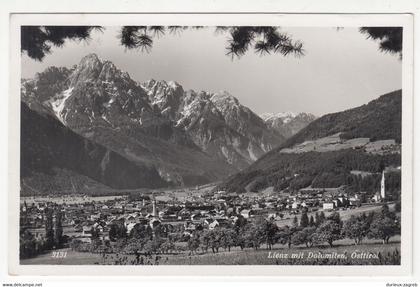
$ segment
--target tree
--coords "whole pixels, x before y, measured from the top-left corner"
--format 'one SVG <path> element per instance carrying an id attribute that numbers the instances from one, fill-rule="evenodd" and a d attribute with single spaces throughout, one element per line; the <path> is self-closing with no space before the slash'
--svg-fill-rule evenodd
<path id="1" fill-rule="evenodd" d="M 124 250 L 124 249 L 127 245 L 129 241 L 128 238 L 124 237 L 125 238 L 121 238 L 115 239 L 115 245 L 114 243 L 115 250 L 120 251 Z"/>
<path id="2" fill-rule="evenodd" d="M 315 221 L 313 215 L 311 215 L 310 218 L 309 222 L 309 226 L 311 227 L 315 226 Z"/>
<path id="3" fill-rule="evenodd" d="M 333 212 L 327 219 L 331 220 L 335 222 L 341 226 L 339 227 L 341 227 L 343 223 L 340 216 L 340 213 L 336 212 Z"/>
<path id="4" fill-rule="evenodd" d="M 337 221 L 331 219 L 327 219 L 317 228 L 315 233 L 314 236 L 314 240 L 319 243 L 326 242 L 328 243 L 330 247 L 333 247 L 333 242 L 341 238 L 341 228 L 340 224 L 336 222 Z"/>
<path id="5" fill-rule="evenodd" d="M 264 237 L 261 233 L 261 228 L 255 225 L 248 225 L 244 232 L 245 246 L 253 248 L 254 250 L 258 250 L 260 246 L 264 241 Z"/>
<path id="6" fill-rule="evenodd" d="M 370 227 L 369 237 L 374 238 L 381 239 L 383 244 L 387 244 L 388 243 L 390 238 L 395 235 L 399 233 L 399 227 L 396 221 L 388 217 L 383 218 L 379 217 L 377 217 L 372 223 Z"/>
<path id="7" fill-rule="evenodd" d="M 212 239 L 212 235 L 210 230 L 205 230 L 201 233 L 200 238 L 200 243 L 201 249 L 205 252 L 207 252 L 210 245 L 210 243 Z"/>
<path id="8" fill-rule="evenodd" d="M 286 226 L 279 230 L 278 235 L 278 239 L 282 245 L 287 244 L 289 249 L 290 247 L 291 249 L 292 241 L 292 240 L 294 233 L 300 231 L 295 227 L 290 227 L 286 225 Z"/>
<path id="9" fill-rule="evenodd" d="M 379 42 L 379 47 L 380 51 L 387 52 L 394 54 L 398 54 L 402 59 L 402 49 L 403 27 L 361 27 L 360 30 L 361 33 L 367 35 L 367 39 L 372 39 Z"/>
<path id="10" fill-rule="evenodd" d="M 273 53 L 278 53 L 284 56 L 291 54 L 298 56 L 304 55 L 303 44 L 299 41 L 295 41 L 287 34 L 280 31 L 280 27 L 264 26 L 226 26 L 215 28 L 215 32 L 228 34 L 226 49 L 226 54 L 232 57 L 242 57 L 248 50 L 253 49 L 255 53 L 262 55 Z M 26 53 L 30 58 L 40 61 L 46 56 L 44 55 L 51 53 L 52 46 L 62 47 L 66 41 L 88 41 L 93 31 L 102 31 L 106 28 L 97 26 L 22 26 L 21 31 L 21 49 L 22 53 Z M 167 33 L 180 33 L 188 29 L 203 29 L 206 27 L 168 26 L 123 26 L 117 36 L 121 45 L 127 49 L 135 49 L 148 52 L 152 48 L 154 38 L 163 36 Z"/>
<path id="11" fill-rule="evenodd" d="M 97 234 L 96 233 L 96 237 L 91 239 L 90 248 L 90 252 L 95 253 L 99 253 L 103 251 L 103 248 L 102 243 Z"/>
<path id="12" fill-rule="evenodd" d="M 322 211 L 321 211 L 318 219 L 317 224 L 318 225 L 322 224 L 325 220 L 326 216 L 325 218 L 325 213 Z"/>
<path id="13" fill-rule="evenodd" d="M 109 237 L 111 241 L 116 241 L 117 237 L 117 228 L 116 224 L 111 224 L 113 225 L 110 225 L 109 233 Z"/>
<path id="14" fill-rule="evenodd" d="M 308 247 L 311 247 L 313 244 L 313 239 L 316 228 L 314 227 L 307 227 L 303 229 L 294 233 L 291 238 L 291 243 L 294 245 L 298 245 L 305 244 L 307 248 Z"/>
<path id="15" fill-rule="evenodd" d="M 220 229 L 215 229 L 210 231 L 210 246 L 212 250 L 213 253 L 215 253 L 219 252 L 219 248 L 223 247 L 223 239 L 224 235 L 222 230 Z"/>
<path id="16" fill-rule="evenodd" d="M 369 231 L 370 225 L 370 223 L 368 217 L 364 214 L 357 216 L 352 215 L 349 220 L 346 221 L 344 225 L 343 231 L 343 235 L 351 239 L 354 239 L 355 245 L 357 245 L 361 243 L 364 237 L 366 237 Z"/>
<path id="17" fill-rule="evenodd" d="M 188 241 L 187 245 L 189 250 L 192 252 L 196 252 L 200 245 L 200 238 L 198 234 L 199 233 L 194 233 Z"/>
<path id="18" fill-rule="evenodd" d="M 175 246 L 174 242 L 170 241 L 172 240 L 167 239 L 162 243 L 161 247 L 160 247 L 163 253 L 168 253 L 174 250 L 175 250 Z"/>
<path id="19" fill-rule="evenodd" d="M 127 236 L 127 230 L 123 223 L 121 222 L 115 222 L 110 225 L 109 236 L 110 240 L 112 241 L 116 241 L 117 239 L 124 238 Z"/>
<path id="20" fill-rule="evenodd" d="M 155 237 L 151 240 L 147 240 L 143 246 L 143 249 L 146 254 L 150 254 L 155 253 L 155 254 L 159 253 L 162 243 L 163 245 L 164 240 Z"/>
<path id="21" fill-rule="evenodd" d="M 400 225 L 398 220 L 396 217 L 395 213 L 389 211 L 388 205 L 384 204 L 382 208 L 380 213 L 371 216 L 372 221 L 370 225 L 370 229 L 368 235 L 369 238 L 381 239 L 383 244 L 387 244 L 392 236 L 396 235 L 400 233 Z"/>
<path id="22" fill-rule="evenodd" d="M 315 215 L 315 224 L 316 226 L 320 226 L 325 220 L 325 214 L 322 210 L 320 213 L 316 212 Z"/>
<path id="23" fill-rule="evenodd" d="M 232 246 L 234 246 L 236 242 L 235 237 L 236 239 L 236 234 L 232 229 L 228 229 L 224 228 L 225 229 L 220 229 L 221 237 L 221 245 L 224 249 L 229 251 L 230 252 Z"/>
<path id="24" fill-rule="evenodd" d="M 153 234 L 157 237 L 167 237 L 168 232 L 167 231 L 167 227 L 161 224 L 160 224 L 156 226 L 151 230 L 153 236 Z"/>
<path id="25" fill-rule="evenodd" d="M 33 256 L 36 255 L 36 241 L 33 235 L 30 231 L 26 230 L 24 230 L 24 231 L 20 233 L 20 237 L 19 242 L 20 243 L 19 254 L 20 258 L 28 258 Z"/>
<path id="26" fill-rule="evenodd" d="M 235 245 L 240 247 L 241 251 L 242 250 L 246 247 L 246 234 L 244 232 L 240 232 L 236 234 L 235 239 Z"/>
<path id="27" fill-rule="evenodd" d="M 98 229 L 92 226 L 91 229 L 91 240 L 95 240 L 99 239 L 99 233 Z"/>
<path id="28" fill-rule="evenodd" d="M 315 214 L 315 225 L 318 226 L 320 225 L 320 221 L 319 214 L 317 211 Z"/>
<path id="29" fill-rule="evenodd" d="M 301 228 L 305 228 L 305 227 L 309 226 L 309 219 L 307 213 L 308 212 L 303 212 L 305 213 L 302 213 L 300 222 L 300 226 Z"/>
<path id="30" fill-rule="evenodd" d="M 142 250 L 144 245 L 145 245 L 146 241 L 136 238 L 129 238 L 126 242 L 124 246 L 122 246 L 124 253 L 128 253 L 129 254 L 133 253 L 135 254 Z"/>
<path id="31" fill-rule="evenodd" d="M 136 224 L 130 231 L 129 236 L 132 238 L 140 239 L 144 239 L 147 238 L 152 239 L 153 236 L 153 232 L 151 228 L 148 228 L 148 226 L 140 224 Z M 111 234 L 111 229 L 110 232 Z"/>
<path id="32" fill-rule="evenodd" d="M 53 46 L 62 47 L 67 40 L 80 41 L 87 41 L 90 37 L 91 32 L 94 30 L 102 30 L 102 28 L 95 26 L 21 26 L 21 51 L 26 53 L 31 58 L 40 61 L 46 56 L 44 55 L 51 53 L 51 49 Z"/>
<path id="33" fill-rule="evenodd" d="M 56 248 L 60 248 L 62 246 L 63 240 L 63 234 L 62 219 L 63 213 L 61 212 L 60 208 L 61 207 L 57 208 L 55 213 L 54 232 L 54 240 L 55 246 Z"/>
<path id="34" fill-rule="evenodd" d="M 52 209 L 47 207 L 44 211 L 45 215 L 45 228 L 46 234 L 45 236 L 46 240 L 45 245 L 46 249 L 52 249 L 54 245 L 54 238 L 53 219 L 53 211 Z"/>
<path id="35" fill-rule="evenodd" d="M 298 220 L 297 216 L 294 216 L 292 224 L 293 227 L 297 228 L 299 224 L 298 225 Z"/>
<path id="36" fill-rule="evenodd" d="M 273 245 L 277 242 L 277 235 L 278 229 L 277 225 L 273 222 L 264 220 L 259 226 L 261 230 L 257 233 L 262 236 L 262 240 L 265 241 L 266 245 L 267 245 L 267 249 L 271 250 Z"/>
<path id="37" fill-rule="evenodd" d="M 387 204 L 383 204 L 381 210 L 381 217 L 388 217 L 394 220 L 396 219 L 396 217 L 395 213 L 390 211 L 389 206 Z"/>
<path id="38" fill-rule="evenodd" d="M 395 208 L 394 206 L 395 212 L 401 212 L 401 201 L 397 201 L 395 204 Z"/>
<path id="39" fill-rule="evenodd" d="M 235 222 L 234 227 L 237 232 L 241 231 L 239 230 L 241 229 L 248 223 L 246 218 L 244 217 L 240 214 L 239 213 L 237 220 Z"/>

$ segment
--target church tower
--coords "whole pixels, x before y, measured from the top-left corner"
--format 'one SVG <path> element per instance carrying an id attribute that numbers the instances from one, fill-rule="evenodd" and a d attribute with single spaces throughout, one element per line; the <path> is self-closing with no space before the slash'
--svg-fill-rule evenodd
<path id="1" fill-rule="evenodd" d="M 152 214 L 154 217 L 157 217 L 158 213 L 157 215 L 156 200 L 157 199 L 153 198 L 152 205 L 153 209 Z"/>
<path id="2" fill-rule="evenodd" d="M 383 170 L 382 174 L 381 183 L 381 190 L 380 195 L 381 193 L 381 199 L 383 199 L 384 201 L 385 197 L 385 174 Z"/>

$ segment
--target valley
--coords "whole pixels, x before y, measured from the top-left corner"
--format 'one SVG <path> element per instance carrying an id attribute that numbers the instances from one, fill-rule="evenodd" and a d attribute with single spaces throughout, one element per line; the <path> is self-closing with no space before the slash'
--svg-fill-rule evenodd
<path id="1" fill-rule="evenodd" d="M 17 37 L 11 46 L 11 78 L 20 77 L 20 91 L 14 87 L 10 88 L 9 159 L 19 161 L 8 166 L 11 183 L 19 176 L 18 186 L 10 186 L 7 218 L 9 223 L 9 275 L 57 275 L 58 265 L 74 274 L 90 269 L 150 275 L 154 268 L 136 268 L 137 265 L 176 265 L 157 269 L 158 275 L 169 275 L 173 271 L 195 275 L 286 275 L 387 275 L 408 274 L 412 263 L 411 251 L 413 182 L 413 131 L 411 47 L 402 46 L 411 43 L 413 22 L 409 15 L 379 15 L 365 17 L 324 15 L 305 16 L 264 13 L 257 15 L 210 14 L 184 15 L 136 13 L 121 15 L 130 26 L 118 23 L 117 15 L 64 15 L 28 15 L 21 13 L 10 23 Z M 216 26 L 134 26 L 172 22 L 177 23 L 212 24 Z M 311 20 L 310 25 L 302 26 L 302 20 Z M 103 26 L 86 26 L 85 22 Z"/>
<path id="2" fill-rule="evenodd" d="M 79 182 L 77 189 L 84 194 L 101 185 L 104 193 L 110 193 L 109 189 L 162 188 L 168 186 L 188 187 L 219 181 L 247 167 L 264 154 L 284 142 L 287 134 L 273 127 L 227 92 L 210 93 L 185 90 L 177 82 L 152 80 L 142 83 L 135 82 L 128 74 L 118 69 L 112 62 L 101 59 L 96 54 L 90 54 L 81 59 L 78 65 L 71 68 L 50 67 L 32 79 L 22 79 L 22 92 L 23 142 L 44 142 L 30 148 L 23 144 L 21 168 L 24 182 L 22 189 L 23 194 L 42 193 L 64 193 L 75 189 L 68 182 Z M 308 115 L 304 120 L 300 120 L 302 114 L 276 120 L 276 127 L 293 122 L 295 133 L 314 119 Z M 82 154 L 87 152 L 91 169 L 83 168 L 80 155 L 72 158 L 71 154 Z M 72 146 L 73 151 L 64 151 L 72 141 L 79 141 L 79 146 L 85 146 L 79 152 Z M 101 146 L 105 153 L 86 150 L 88 143 L 94 146 Z M 54 145 L 49 142 L 61 140 L 54 137 L 56 133 L 65 134 L 66 140 Z M 61 181 L 63 174 L 71 175 L 71 181 Z M 131 172 L 138 172 L 146 176 L 132 177 Z M 122 181 L 122 174 L 129 177 Z M 33 132 L 35 122 L 37 133 Z"/>

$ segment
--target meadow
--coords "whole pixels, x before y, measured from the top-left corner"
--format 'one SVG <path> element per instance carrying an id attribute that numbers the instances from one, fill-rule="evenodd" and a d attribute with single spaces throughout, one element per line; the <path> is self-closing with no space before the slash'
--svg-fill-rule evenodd
<path id="1" fill-rule="evenodd" d="M 381 209 L 381 205 L 367 204 L 356 208 L 352 209 L 339 210 L 340 218 L 343 220 L 348 220 L 352 215 L 356 216 L 362 213 L 377 212 Z M 288 226 L 292 226 L 294 215 L 286 215 L 284 219 L 279 220 L 275 220 L 278 227 L 282 227 L 288 225 Z M 335 211 L 324 211 L 325 216 L 329 216 Z M 315 212 L 308 212 L 307 215 L 310 216 L 314 216 L 315 218 Z M 394 204 L 390 204 L 390 209 L 394 211 Z M 296 216 L 300 217 L 300 214 Z"/>
<path id="2" fill-rule="evenodd" d="M 247 250 L 234 249 L 230 252 L 222 251 L 218 253 L 197 253 L 165 254 L 142 256 L 142 264 L 176 265 L 396 265 L 400 264 L 400 242 L 395 242 L 400 238 L 394 238 L 393 242 L 385 245 L 375 242 L 367 242 L 361 245 L 348 245 L 349 241 L 342 241 L 332 248 L 325 246 L 320 246 L 308 248 L 304 247 L 296 247 L 289 249 L 281 245 L 277 245 L 271 250 L 262 249 L 258 250 L 246 249 Z M 135 256 L 122 254 L 101 254 L 77 252 L 70 249 L 61 249 L 62 252 L 66 252 L 65 258 L 56 258 L 52 256 L 52 252 L 45 253 L 34 258 L 20 260 L 22 265 L 88 265 L 99 264 L 103 265 L 130 264 L 135 264 Z M 324 257 L 334 257 L 332 258 L 322 258 Z"/>

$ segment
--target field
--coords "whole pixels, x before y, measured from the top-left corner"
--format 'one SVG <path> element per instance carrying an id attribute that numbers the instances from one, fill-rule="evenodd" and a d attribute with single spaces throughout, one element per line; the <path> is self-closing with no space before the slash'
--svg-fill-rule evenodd
<path id="1" fill-rule="evenodd" d="M 300 153 L 313 151 L 322 152 L 336 151 L 339 150 L 364 147 L 366 152 L 370 153 L 383 154 L 387 150 L 393 151 L 398 153 L 400 148 L 393 139 L 384 140 L 380 140 L 371 142 L 369 138 L 364 137 L 358 138 L 354 138 L 346 140 L 340 138 L 340 133 L 336 133 L 336 134 L 314 140 L 308 140 L 302 143 L 293 146 L 288 148 L 284 148 L 279 152 L 286 153 Z"/>
<path id="2" fill-rule="evenodd" d="M 373 211 L 376 212 L 380 210 L 381 209 L 381 205 L 374 205 L 370 204 L 368 205 L 364 205 L 357 208 L 352 209 L 340 210 L 338 211 L 342 220 L 347 220 L 353 215 L 357 216 L 359 214 L 365 212 L 366 214 Z M 277 220 L 276 223 L 279 227 L 282 227 L 287 225 L 291 226 L 293 221 L 294 215 L 288 215 L 283 219 L 281 220 Z M 332 211 L 324 211 L 325 215 L 328 216 L 334 212 Z M 315 216 L 315 212 L 308 212 L 308 216 Z M 392 210 L 394 205 L 392 205 L 394 204 L 390 205 L 391 210 Z M 297 215 L 298 219 L 302 215 Z M 322 209 L 318 212 L 323 211 Z"/>
<path id="3" fill-rule="evenodd" d="M 247 249 L 242 251 L 238 249 L 233 250 L 230 252 L 222 251 L 216 254 L 210 253 L 201 254 L 201 253 L 166 254 L 149 256 L 143 256 L 145 264 L 178 265 L 332 265 L 369 265 L 392 264 L 399 264 L 399 257 L 400 247 L 399 238 L 394 238 L 392 242 L 386 245 L 373 241 L 358 246 L 352 245 L 338 245 L 341 244 L 349 244 L 349 241 L 344 241 L 338 242 L 337 246 L 330 248 L 324 246 L 307 248 L 303 247 L 296 247 L 289 249 L 281 245 L 276 246 L 271 251 L 263 249 L 257 250 Z M 66 252 L 65 258 L 54 258 L 52 252 L 47 253 L 34 258 L 21 260 L 21 265 L 74 265 L 111 264 L 134 264 L 135 260 L 135 255 L 124 255 L 108 254 L 104 257 L 103 255 L 99 254 L 75 252 L 69 249 L 62 249 L 58 251 Z M 332 255 L 334 259 L 328 258 L 316 258 L 319 257 L 327 257 Z"/>
<path id="4" fill-rule="evenodd" d="M 103 196 L 97 196 L 75 195 L 59 196 L 53 195 L 48 196 L 23 196 L 19 198 L 22 205 L 25 201 L 29 205 L 37 203 L 45 203 L 68 204 L 78 204 L 94 202 L 104 202 L 112 200 L 120 200 L 126 197 L 121 195 Z"/>
<path id="5" fill-rule="evenodd" d="M 321 265 L 336 264 L 340 265 L 355 264 L 365 265 L 375 264 L 379 264 L 378 260 L 373 258 L 367 259 L 351 259 L 353 253 L 358 255 L 366 253 L 376 254 L 379 252 L 384 253 L 391 252 L 395 250 L 399 250 L 399 243 L 394 243 L 386 246 L 379 244 L 369 244 L 357 246 L 339 246 L 331 248 L 295 248 L 289 249 L 283 248 L 270 251 L 264 250 L 250 250 L 231 252 L 222 252 L 218 254 L 207 254 L 195 256 L 184 256 L 170 257 L 167 264 L 174 265 L 263 265 Z M 322 258 L 314 258 L 320 253 L 327 256 L 336 254 L 338 257 L 347 256 L 347 260 L 343 259 L 333 260 Z"/>

